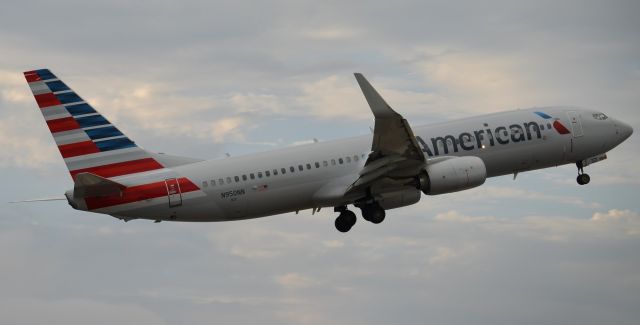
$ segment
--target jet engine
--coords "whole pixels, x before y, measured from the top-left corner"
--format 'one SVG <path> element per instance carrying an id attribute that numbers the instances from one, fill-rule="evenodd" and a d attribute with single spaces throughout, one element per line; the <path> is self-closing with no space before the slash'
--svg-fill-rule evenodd
<path id="1" fill-rule="evenodd" d="M 487 176 L 486 167 L 483 161 L 479 157 L 469 156 L 464 157 L 451 157 L 447 159 L 429 163 L 418 177 L 417 181 L 418 187 L 424 194 L 431 195 L 435 195 L 454 192 L 468 189 L 482 185 L 485 181 Z"/>

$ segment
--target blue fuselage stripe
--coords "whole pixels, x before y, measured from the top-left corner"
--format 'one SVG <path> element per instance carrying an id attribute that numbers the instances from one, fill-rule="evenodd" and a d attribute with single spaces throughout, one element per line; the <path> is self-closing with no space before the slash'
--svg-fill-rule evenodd
<path id="1" fill-rule="evenodd" d="M 545 119 L 549 119 L 552 118 L 552 117 L 545 113 L 541 112 L 536 112 L 534 113 L 541 117 Z"/>

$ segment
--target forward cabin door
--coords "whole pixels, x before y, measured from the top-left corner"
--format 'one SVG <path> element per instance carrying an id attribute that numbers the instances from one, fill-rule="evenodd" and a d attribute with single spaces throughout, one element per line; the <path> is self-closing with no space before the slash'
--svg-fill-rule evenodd
<path id="1" fill-rule="evenodd" d="M 570 160 L 577 159 L 583 159 L 582 155 L 585 153 L 585 144 L 583 139 L 584 132 L 580 116 L 577 111 L 568 111 L 567 115 L 571 124 L 571 129 L 572 137 L 569 139 L 570 143 L 569 155 Z"/>
<path id="2" fill-rule="evenodd" d="M 182 198 L 180 189 L 179 184 L 176 178 L 165 179 L 166 189 L 167 187 L 167 193 L 170 207 L 177 207 L 182 205 Z"/>
<path id="3" fill-rule="evenodd" d="M 567 114 L 571 123 L 572 133 L 572 134 L 574 138 L 581 137 L 584 135 L 582 125 L 579 114 L 575 111 L 568 111 Z"/>

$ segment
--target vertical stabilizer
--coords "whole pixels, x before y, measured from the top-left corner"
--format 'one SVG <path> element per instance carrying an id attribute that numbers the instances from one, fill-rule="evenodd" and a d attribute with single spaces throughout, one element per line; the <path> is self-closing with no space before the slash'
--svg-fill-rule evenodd
<path id="1" fill-rule="evenodd" d="M 23 72 L 31 90 L 73 179 L 80 173 L 89 173 L 106 178 L 137 173 L 165 168 L 146 151 L 138 146 L 57 77 L 48 68 Z"/>

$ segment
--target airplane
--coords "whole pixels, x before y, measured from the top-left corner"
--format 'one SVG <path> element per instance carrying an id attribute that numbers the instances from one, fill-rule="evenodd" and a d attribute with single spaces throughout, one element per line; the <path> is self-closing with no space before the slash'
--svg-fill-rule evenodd
<path id="1" fill-rule="evenodd" d="M 606 153 L 630 137 L 633 132 L 632 127 L 599 111 L 568 107 L 548 107 L 515 110 L 414 127 L 403 116 L 392 109 L 361 73 L 354 75 L 373 114 L 375 123 L 372 134 L 290 147 L 240 156 L 208 160 L 157 153 L 145 150 L 124 134 L 48 69 L 23 72 L 74 182 L 74 188 L 65 192 L 65 198 L 74 209 L 110 215 L 125 221 L 134 220 L 204 222 L 241 220 L 311 209 L 314 214 L 322 208 L 332 208 L 336 212 L 335 229 L 346 233 L 355 225 L 357 218 L 350 205 L 360 209 L 362 218 L 375 224 L 383 222 L 388 210 L 415 204 L 425 195 L 437 195 L 461 191 L 482 185 L 487 178 L 524 172 L 567 164 L 577 164 L 577 184 L 584 185 L 591 181 L 582 168 L 607 158 Z"/>

